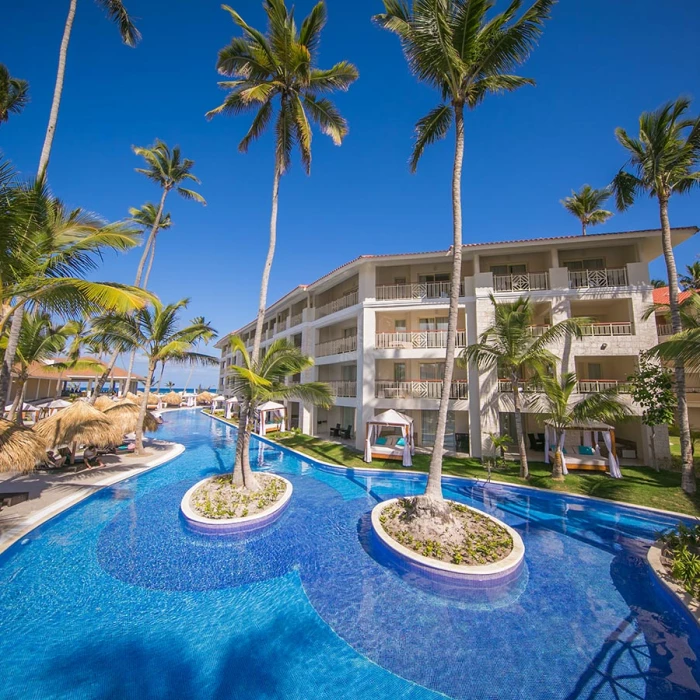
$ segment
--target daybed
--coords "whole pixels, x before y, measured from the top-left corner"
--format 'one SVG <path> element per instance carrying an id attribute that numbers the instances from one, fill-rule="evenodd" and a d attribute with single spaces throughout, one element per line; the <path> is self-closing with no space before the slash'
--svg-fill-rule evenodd
<path id="1" fill-rule="evenodd" d="M 371 447 L 372 458 L 381 459 L 386 459 L 403 461 L 404 451 L 404 443 L 405 439 L 400 435 L 389 435 L 385 437 L 379 437 Z M 401 442 L 401 444 L 396 443 Z"/>

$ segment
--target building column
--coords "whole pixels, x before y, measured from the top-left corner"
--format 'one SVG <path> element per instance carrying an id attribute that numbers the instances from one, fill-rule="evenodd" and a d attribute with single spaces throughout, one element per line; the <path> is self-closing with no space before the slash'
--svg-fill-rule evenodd
<path id="1" fill-rule="evenodd" d="M 356 406 L 356 449 L 364 450 L 366 424 L 374 416 L 375 383 L 375 372 L 376 364 L 374 351 L 376 330 L 376 310 L 363 307 L 358 316 L 357 379 Z"/>

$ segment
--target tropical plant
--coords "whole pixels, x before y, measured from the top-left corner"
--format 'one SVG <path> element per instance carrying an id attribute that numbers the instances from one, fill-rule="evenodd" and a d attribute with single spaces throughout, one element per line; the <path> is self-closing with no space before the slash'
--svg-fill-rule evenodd
<path id="1" fill-rule="evenodd" d="M 4 64 L 0 64 L 0 123 L 8 122 L 10 114 L 19 114 L 29 102 L 29 83 L 25 80 L 15 78 L 11 76 L 8 69 Z"/>
<path id="2" fill-rule="evenodd" d="M 535 81 L 509 73 L 515 68 L 525 62 L 540 36 L 555 0 L 537 0 L 518 18 L 521 0 L 514 0 L 504 12 L 488 18 L 494 3 L 489 0 L 414 0 L 412 7 L 402 0 L 384 0 L 385 12 L 373 18 L 380 26 L 398 35 L 409 66 L 418 79 L 440 91 L 443 102 L 416 123 L 416 139 L 409 166 L 414 172 L 426 147 L 447 135 L 453 123 L 455 127 L 455 148 L 452 175 L 453 240 L 450 303 L 446 344 L 446 361 L 434 443 L 424 501 L 433 511 L 437 508 L 444 511 L 441 482 L 444 441 L 454 365 L 462 257 L 462 224 L 461 183 L 464 149 L 464 109 L 475 109 L 489 94 L 513 91 L 525 85 L 533 85 Z"/>
<path id="3" fill-rule="evenodd" d="M 533 337 L 531 329 L 534 318 L 533 306 L 529 297 L 521 297 L 513 302 L 497 303 L 496 299 L 491 295 L 495 315 L 494 324 L 483 332 L 478 342 L 467 347 L 460 358 L 461 363 L 472 361 L 481 369 L 497 367 L 501 378 L 509 382 L 512 394 L 516 429 L 516 438 L 520 459 L 520 477 L 529 478 L 529 472 L 522 420 L 523 392 L 528 386 L 525 380 L 535 377 L 539 378 L 555 367 L 559 358 L 548 348 L 570 337 L 581 337 L 581 328 L 587 319 L 579 318 L 566 319 L 551 326 L 541 336 Z"/>
<path id="4" fill-rule="evenodd" d="M 586 183 L 579 192 L 572 191 L 572 195 L 560 201 L 565 209 L 580 220 L 582 227 L 582 235 L 587 235 L 587 226 L 597 225 L 605 222 L 614 215 L 611 212 L 600 207 L 611 197 L 612 193 L 610 187 L 595 189 Z"/>
<path id="5" fill-rule="evenodd" d="M 103 371 L 103 365 L 91 358 L 83 358 L 84 351 L 91 353 L 101 354 L 104 349 L 101 345 L 95 343 L 91 335 L 92 331 L 90 322 L 85 317 L 68 321 L 63 327 L 67 338 L 67 344 L 64 350 L 65 358 L 52 364 L 51 368 L 59 372 L 55 398 L 60 398 L 63 374 L 67 371 L 79 369 L 86 369 L 97 372 Z M 89 402 L 93 404 L 99 392 L 95 390 Z"/>
<path id="6" fill-rule="evenodd" d="M 667 286 L 667 282 L 663 280 L 657 279 L 653 279 L 649 282 L 653 288 L 658 289 L 663 288 Z"/>
<path id="7" fill-rule="evenodd" d="M 159 208 L 151 202 L 148 202 L 140 208 L 129 208 L 130 221 L 141 230 L 144 235 L 148 231 L 149 235 L 141 257 L 137 271 L 137 275 L 135 284 L 142 286 L 147 288 L 155 254 L 157 232 L 169 229 L 172 224 L 170 213 L 163 213 L 158 217 Z M 148 265 L 143 276 L 143 284 L 141 285 L 141 277 L 147 257 L 148 259 Z M 156 235 L 151 238 L 151 233 L 155 227 Z"/>
<path id="8" fill-rule="evenodd" d="M 496 455 L 496 462 L 502 466 L 505 466 L 505 453 L 509 445 L 511 445 L 513 441 L 510 435 L 506 433 L 500 435 L 496 433 L 489 433 L 489 439 Z"/>
<path id="9" fill-rule="evenodd" d="M 216 332 L 209 324 L 195 323 L 179 328 L 179 312 L 189 304 L 188 298 L 175 303 L 164 305 L 159 302 L 141 309 L 135 313 L 111 318 L 103 322 L 98 319 L 95 323 L 95 336 L 97 340 L 124 347 L 139 349 L 147 358 L 147 368 L 144 392 L 141 399 L 136 434 L 136 452 L 143 455 L 143 425 L 154 374 L 159 363 L 218 365 L 219 361 L 217 357 L 197 352 L 193 349 L 200 340 L 208 340 L 215 336 Z"/>
<path id="10" fill-rule="evenodd" d="M 555 441 L 555 455 L 551 476 L 555 480 L 563 480 L 564 476 L 561 436 L 570 427 L 593 422 L 616 423 L 625 419 L 631 410 L 620 400 L 617 389 L 613 389 L 587 394 L 582 398 L 576 400 L 575 394 L 577 390 L 578 380 L 574 372 L 563 372 L 560 378 L 542 375 L 537 379 L 541 393 L 537 400 L 539 410 L 546 414 L 548 422 L 554 431 Z"/>
<path id="11" fill-rule="evenodd" d="M 629 153 L 628 170 L 621 169 L 614 179 L 612 185 L 618 209 L 622 211 L 630 207 L 638 196 L 644 193 L 658 201 L 662 243 L 669 284 L 669 303 L 673 332 L 678 333 L 683 329 L 679 306 L 678 279 L 672 243 L 668 209 L 671 196 L 688 192 L 700 183 L 700 118 L 691 119 L 685 116 L 690 106 L 689 99 L 680 98 L 664 105 L 654 112 L 644 112 L 639 119 L 639 135 L 636 139 L 619 127 L 615 133 L 618 141 Z M 678 399 L 677 419 L 681 446 L 682 470 L 682 489 L 688 493 L 694 493 L 696 489 L 693 460 L 691 452 L 685 369 L 682 360 L 678 358 L 675 369 L 675 380 Z"/>
<path id="12" fill-rule="evenodd" d="M 326 22 L 326 7 L 323 1 L 316 4 L 299 28 L 283 0 L 264 0 L 263 5 L 268 21 L 267 34 L 254 29 L 232 7 L 223 6 L 244 34 L 219 51 L 216 70 L 234 80 L 221 82 L 219 86 L 231 90 L 221 105 L 207 113 L 207 119 L 219 114 L 237 115 L 243 112 L 256 111 L 251 126 L 239 145 L 239 151 L 246 153 L 251 142 L 262 136 L 277 110 L 275 121 L 275 152 L 269 244 L 262 276 L 252 356 L 254 365 L 258 361 L 270 271 L 275 253 L 280 179 L 289 168 L 294 144 L 298 146 L 305 173 L 310 174 L 312 133 L 310 122 L 318 124 L 322 132 L 330 137 L 335 145 L 340 145 L 348 130 L 346 121 L 326 95 L 339 90 L 346 90 L 359 77 L 356 69 L 350 62 L 342 61 L 327 69 L 318 69 L 316 65 L 321 32 Z"/>
<path id="13" fill-rule="evenodd" d="M 679 281 L 682 287 L 687 290 L 700 290 L 700 262 L 696 261 L 690 265 L 686 265 L 686 274 L 680 276 Z"/>
<path id="14" fill-rule="evenodd" d="M 165 385 L 166 389 L 170 390 L 168 391 L 173 391 L 175 387 L 175 383 L 172 381 L 168 381 Z"/>
<path id="15" fill-rule="evenodd" d="M 671 374 L 668 370 L 642 355 L 637 371 L 628 378 L 632 388 L 632 399 L 643 409 L 642 422 L 650 428 L 651 436 L 652 465 L 658 472 L 659 468 L 656 452 L 656 427 L 660 425 L 669 425 L 673 424 L 677 400 L 673 387 L 673 379 Z"/>
<path id="16" fill-rule="evenodd" d="M 49 161 L 58 118 L 63 88 L 68 47 L 70 40 L 77 7 L 77 0 L 70 0 L 68 13 L 60 46 L 57 74 L 53 97 L 47 129 L 38 167 L 38 177 L 45 176 Z M 134 47 L 140 38 L 140 34 L 131 20 L 121 0 L 96 0 L 97 4 L 103 8 L 108 16 L 118 27 L 123 42 L 128 46 Z"/>
<path id="17" fill-rule="evenodd" d="M 285 339 L 273 341 L 258 362 L 254 362 L 240 336 L 233 336 L 231 340 L 232 354 L 240 353 L 241 364 L 230 366 L 231 392 L 239 399 L 240 405 L 239 427 L 232 478 L 234 486 L 253 491 L 259 490 L 259 486 L 249 464 L 249 437 L 253 427 L 253 420 L 258 406 L 265 401 L 297 399 L 305 403 L 329 408 L 333 402 L 332 395 L 327 384 L 320 382 L 286 383 L 287 379 L 313 366 L 313 359 Z"/>

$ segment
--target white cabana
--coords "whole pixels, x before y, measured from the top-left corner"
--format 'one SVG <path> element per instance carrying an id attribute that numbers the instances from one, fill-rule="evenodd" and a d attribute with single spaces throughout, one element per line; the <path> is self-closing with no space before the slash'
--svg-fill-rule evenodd
<path id="1" fill-rule="evenodd" d="M 233 413 L 234 406 L 239 403 L 236 396 L 226 399 L 225 404 L 225 415 L 226 419 L 230 419 L 232 417 Z"/>
<path id="2" fill-rule="evenodd" d="M 257 425 L 257 431 L 259 435 L 265 435 L 270 432 L 285 431 L 286 407 L 282 404 L 271 401 L 268 401 L 258 406 L 256 413 Z"/>
<path id="3" fill-rule="evenodd" d="M 559 440 L 559 446 L 562 450 L 562 470 L 564 475 L 568 474 L 568 468 L 588 470 L 599 470 L 603 471 L 607 468 L 612 478 L 622 478 L 615 447 L 615 430 L 613 426 L 600 422 L 582 422 L 568 425 L 566 429 L 562 431 Z M 545 463 L 550 463 L 550 445 L 555 452 L 556 430 L 550 421 L 545 421 Z M 602 457 L 599 445 L 599 438 L 601 434 L 608 453 L 608 459 Z M 575 441 L 566 441 L 573 433 L 576 437 Z"/>
<path id="4" fill-rule="evenodd" d="M 223 406 L 226 399 L 226 397 L 222 395 L 217 395 L 211 400 L 211 404 L 210 406 L 212 415 L 215 410 L 223 410 Z"/>
<path id="5" fill-rule="evenodd" d="M 196 407 L 197 403 L 197 396 L 194 392 L 193 394 L 183 394 L 181 406 L 182 405 L 188 408 Z"/>
<path id="6" fill-rule="evenodd" d="M 412 466 L 412 455 L 415 451 L 413 432 L 413 421 L 410 417 L 391 409 L 373 417 L 366 425 L 366 435 L 364 461 L 371 462 L 373 458 L 402 460 L 403 466 Z M 399 428 L 401 435 L 382 436 L 381 432 Z"/>
<path id="7" fill-rule="evenodd" d="M 55 399 L 50 401 L 39 406 L 40 411 L 46 416 L 52 415 L 60 410 L 62 410 L 71 406 L 71 402 L 61 399 Z"/>
<path id="8" fill-rule="evenodd" d="M 26 413 L 32 413 L 32 423 L 36 423 L 40 409 L 37 406 L 24 402 L 19 407 L 18 405 L 17 411 L 23 414 Z M 5 411 L 4 415 L 8 416 L 12 408 L 12 404 L 10 404 L 5 407 Z"/>

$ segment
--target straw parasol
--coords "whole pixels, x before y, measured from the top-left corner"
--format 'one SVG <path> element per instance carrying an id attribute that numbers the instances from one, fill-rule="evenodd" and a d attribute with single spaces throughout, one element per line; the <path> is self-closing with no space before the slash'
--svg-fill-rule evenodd
<path id="1" fill-rule="evenodd" d="M 206 405 L 210 404 L 215 395 L 207 391 L 205 391 L 197 395 L 197 402 L 202 404 L 206 404 Z"/>
<path id="2" fill-rule="evenodd" d="M 98 397 L 93 405 L 97 409 L 104 412 L 115 405 L 115 403 L 110 397 L 105 396 Z"/>
<path id="3" fill-rule="evenodd" d="M 179 406 L 182 400 L 181 395 L 175 392 L 171 392 L 160 397 L 162 402 L 168 405 L 172 405 Z"/>
<path id="4" fill-rule="evenodd" d="M 138 402 L 141 397 L 141 396 L 135 394 L 130 391 L 126 393 L 125 398 L 128 399 L 132 401 Z"/>
<path id="5" fill-rule="evenodd" d="M 76 401 L 69 407 L 39 422 L 33 430 L 51 446 L 66 445 L 81 443 L 100 447 L 115 445 L 121 442 L 124 433 L 103 413 L 84 401 Z"/>
<path id="6" fill-rule="evenodd" d="M 122 435 L 131 433 L 135 431 L 137 426 L 138 421 L 139 407 L 131 401 L 125 400 L 117 403 L 105 411 L 105 415 L 120 429 Z M 159 425 L 155 417 L 151 412 L 147 411 L 144 418 L 143 429 L 152 432 L 158 429 Z"/>
<path id="7" fill-rule="evenodd" d="M 29 472 L 35 468 L 37 462 L 46 459 L 46 441 L 32 430 L 13 422 L 0 418 L 0 472 L 16 471 Z"/>

